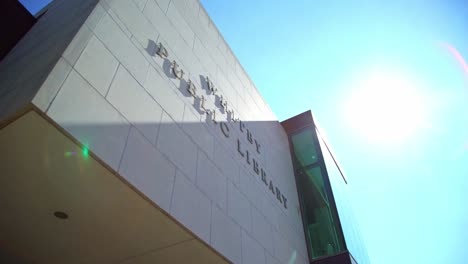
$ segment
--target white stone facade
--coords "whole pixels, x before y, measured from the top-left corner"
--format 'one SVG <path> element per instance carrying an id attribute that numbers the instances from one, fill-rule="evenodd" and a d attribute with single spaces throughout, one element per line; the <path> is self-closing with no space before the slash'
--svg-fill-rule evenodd
<path id="1" fill-rule="evenodd" d="M 234 263 L 302 263 L 308 263 L 307 252 L 287 136 L 271 110 L 245 72 L 198 0 L 101 0 L 96 2 L 94 8 L 59 59 L 33 99 L 34 104 L 60 125 L 169 214 Z M 53 12 L 66 2 L 87 3 L 94 1 L 68 0 L 57 0 L 48 9 Z M 174 73 L 174 60 L 184 73 L 180 80 Z M 161 44 L 167 51 L 167 57 L 157 55 Z M 215 94 L 209 91 L 211 87 L 218 90 Z M 38 24 L 47 22 L 39 20 Z"/>

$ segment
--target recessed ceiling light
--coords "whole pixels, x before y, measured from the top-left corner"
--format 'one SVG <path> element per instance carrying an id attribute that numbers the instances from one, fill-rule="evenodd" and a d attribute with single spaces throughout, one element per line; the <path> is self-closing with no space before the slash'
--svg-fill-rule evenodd
<path id="1" fill-rule="evenodd" d="M 54 216 L 60 219 L 66 219 L 68 218 L 68 214 L 65 213 L 61 211 L 56 211 L 55 213 L 54 211 Z"/>

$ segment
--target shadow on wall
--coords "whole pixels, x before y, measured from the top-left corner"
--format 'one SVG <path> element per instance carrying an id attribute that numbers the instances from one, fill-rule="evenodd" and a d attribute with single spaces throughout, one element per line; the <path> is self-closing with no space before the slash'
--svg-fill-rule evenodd
<path id="1" fill-rule="evenodd" d="M 295 192 L 294 176 L 287 137 L 278 121 L 242 121 L 227 100 L 208 78 L 202 75 L 197 75 L 197 88 L 179 67 L 176 61 L 167 59 L 167 52 L 162 45 L 149 40 L 145 50 L 152 56 L 162 57 L 162 72 L 175 86 L 174 95 L 188 99 L 177 109 L 167 97 L 156 98 L 161 91 L 150 92 L 144 87 L 148 96 L 156 101 L 154 107 L 140 106 L 127 101 L 121 94 L 132 94 L 130 90 L 123 93 L 117 92 L 112 96 L 112 84 L 106 99 L 118 113 L 114 112 L 111 119 L 86 106 L 86 102 L 72 102 L 78 94 L 59 95 L 48 111 L 48 115 L 110 166 L 130 178 L 135 177 L 122 172 L 122 165 L 125 159 L 138 159 L 141 165 L 155 163 L 148 151 L 159 152 L 169 163 L 173 164 L 186 176 L 197 182 L 203 174 L 215 175 L 220 174 L 235 184 L 239 184 L 239 167 L 256 178 L 259 186 L 280 210 L 289 210 L 289 195 Z M 216 195 L 211 196 L 213 200 L 220 199 L 224 205 L 227 191 L 212 190 Z M 200 171 L 201 156 L 206 157 L 210 172 Z M 222 181 L 221 176 L 208 176 L 205 181 L 210 182 Z M 128 149 L 137 140 L 141 142 L 140 149 Z M 158 107 L 156 102 L 165 107 Z M 67 86 L 68 92 L 72 88 Z"/>
<path id="2" fill-rule="evenodd" d="M 266 152 L 275 150 L 261 144 L 258 149 L 255 143 L 251 143 L 247 135 L 247 129 L 254 128 L 269 127 L 273 121 L 246 122 L 242 132 L 240 122 L 213 122 L 210 115 L 201 115 L 201 122 L 175 122 L 163 111 L 161 123 L 136 122 L 120 124 L 80 124 L 73 121 L 57 120 L 64 129 L 86 146 L 83 155 L 88 149 L 117 171 L 129 182 L 166 211 L 173 215 L 174 199 L 171 195 L 176 195 L 175 178 L 182 174 L 207 197 L 221 208 L 228 209 L 229 186 L 236 186 L 258 210 L 264 214 L 265 202 L 269 201 L 269 206 L 277 214 L 282 212 L 285 216 L 265 215 L 265 221 L 272 221 L 266 226 L 272 226 L 275 222 L 295 214 L 297 209 L 296 201 L 291 203 L 289 195 L 294 194 L 285 184 L 285 180 L 278 180 L 278 177 L 292 177 L 287 182 L 295 180 L 292 170 L 287 174 L 281 174 L 281 169 L 288 172 L 289 168 L 279 168 L 291 161 L 267 160 L 271 156 Z M 302 226 L 294 226 L 295 219 L 291 219 L 291 226 L 284 229 L 289 231 L 296 230 L 295 235 L 299 236 L 297 230 L 302 231 Z M 79 157 L 80 153 L 66 152 L 62 154 L 71 159 Z M 175 216 L 181 223 L 190 227 L 191 223 L 179 218 Z M 302 250 L 294 247 L 294 252 L 301 252 L 301 256 L 306 256 Z M 240 178 L 243 170 L 247 179 Z M 283 151 L 289 156 L 289 148 Z M 175 168 L 178 173 L 168 167 Z M 290 255 L 286 261 L 290 261 Z"/>
<path id="3" fill-rule="evenodd" d="M 276 154 L 271 155 L 269 152 L 274 150 L 265 145 L 270 143 L 259 138 L 261 135 L 254 134 L 254 130 L 264 129 L 271 126 L 270 121 L 247 122 L 237 121 L 226 122 L 213 120 L 213 114 L 199 115 L 200 119 L 194 122 L 176 122 L 165 112 L 161 113 L 162 121 L 157 123 L 132 122 L 128 123 L 124 121 L 119 124 L 80 124 L 76 121 L 66 120 L 56 120 L 64 129 L 79 140 L 84 146 L 125 177 L 133 178 L 137 175 L 125 175 L 124 166 L 126 159 L 139 159 L 138 164 L 149 164 L 154 163 L 154 156 L 150 152 L 158 152 L 164 157 L 164 161 L 173 164 L 187 176 L 197 182 L 201 173 L 207 173 L 214 177 L 218 174 L 223 174 L 224 178 L 238 185 L 239 181 L 239 172 L 241 168 L 257 182 L 258 190 L 262 190 L 269 195 L 271 201 L 284 210 L 288 210 L 289 201 L 285 191 L 284 180 L 278 178 L 286 175 L 280 171 L 283 170 L 294 179 L 293 173 L 288 166 L 289 160 L 275 160 Z M 200 170 L 198 163 L 200 163 L 200 155 L 206 156 L 210 172 Z M 289 156 L 289 149 L 284 149 L 284 153 Z M 158 178 L 158 171 L 154 171 L 154 176 Z M 195 113 L 191 112 L 192 117 L 198 118 Z M 210 181 L 220 179 L 206 179 Z"/>

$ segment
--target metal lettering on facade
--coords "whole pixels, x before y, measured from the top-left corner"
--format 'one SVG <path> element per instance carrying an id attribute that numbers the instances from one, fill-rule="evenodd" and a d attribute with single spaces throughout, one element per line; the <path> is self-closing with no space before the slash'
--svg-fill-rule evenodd
<path id="1" fill-rule="evenodd" d="M 261 146 L 259 142 L 254 136 L 251 130 L 246 126 L 245 122 L 241 121 L 237 116 L 238 116 L 228 103 L 228 101 L 225 96 L 221 94 L 212 81 L 208 76 L 205 77 L 207 94 L 219 98 L 219 109 L 220 113 L 226 113 L 229 118 L 226 119 L 239 124 L 239 133 L 245 135 L 247 144 L 249 144 L 253 146 L 257 154 L 262 154 L 261 150 Z M 239 154 L 252 169 L 254 175 L 259 175 L 260 179 L 269 190 L 282 205 L 287 208 L 287 200 L 278 187 L 274 185 L 273 181 L 269 179 L 265 170 L 260 167 L 258 160 L 253 157 L 251 152 L 243 146 L 239 137 L 237 140 L 237 151 Z M 217 119 L 217 110 L 206 108 L 205 104 L 207 99 L 205 96 L 197 94 L 197 88 L 192 80 L 188 79 L 186 89 L 189 95 L 200 102 L 198 109 L 202 114 L 206 114 L 210 118 L 214 125 L 219 125 L 221 133 L 223 134 L 225 138 L 229 138 L 231 134 L 228 124 Z M 184 77 L 184 72 L 174 59 L 171 64 L 171 69 L 172 73 L 177 79 L 182 80 Z M 160 42 L 157 54 L 163 58 L 167 58 L 169 55 L 167 50 Z"/>
<path id="2" fill-rule="evenodd" d="M 183 79 L 184 71 L 181 69 L 179 69 L 179 66 L 175 60 L 174 60 L 171 67 L 172 69 L 173 74 L 175 75 L 177 79 Z"/>
<path id="3" fill-rule="evenodd" d="M 159 56 L 163 58 L 167 58 L 168 56 L 168 52 L 166 48 L 164 47 L 162 43 L 159 43 L 159 47 L 157 52 L 156 52 Z"/>

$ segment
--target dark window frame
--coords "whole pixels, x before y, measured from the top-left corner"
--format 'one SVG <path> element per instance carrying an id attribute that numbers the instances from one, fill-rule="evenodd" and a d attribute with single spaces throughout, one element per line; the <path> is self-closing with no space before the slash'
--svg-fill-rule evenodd
<path id="1" fill-rule="evenodd" d="M 291 131 L 286 131 L 291 154 L 299 201 L 300 206 L 301 218 L 303 222 L 303 230 L 306 237 L 307 249 L 309 257 L 312 263 L 319 260 L 326 258 L 334 255 L 327 255 L 313 258 L 312 245 L 307 236 L 308 231 L 306 225 L 307 221 L 304 210 L 305 207 L 302 195 L 303 191 L 303 187 L 299 185 L 300 181 L 298 171 L 318 167 L 319 167 L 322 174 L 325 191 L 328 199 L 330 211 L 332 215 L 337 235 L 343 246 L 343 249 L 336 254 L 341 254 L 347 252 L 349 253 L 346 243 L 333 192 L 330 181 L 321 146 L 320 147 L 319 136 L 325 144 L 327 149 L 325 151 L 329 152 L 335 162 L 335 164 L 341 172 L 341 170 L 332 154 L 331 154 L 325 139 L 321 135 L 312 118 L 311 117 L 311 122 L 307 124 L 299 126 Z M 304 166 L 300 165 L 296 157 L 292 138 L 293 136 L 303 132 L 308 129 L 312 131 L 312 141 L 317 157 L 316 162 Z M 346 179 L 342 176 L 343 179 L 347 185 Z"/>

